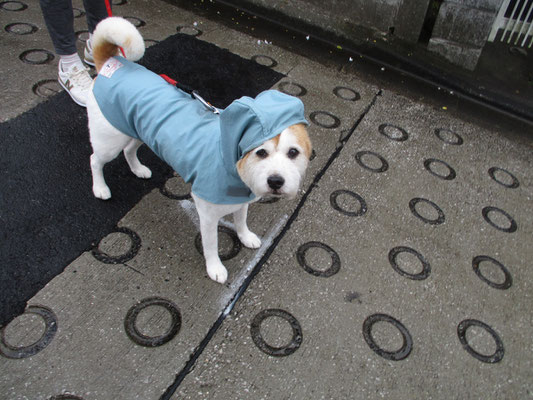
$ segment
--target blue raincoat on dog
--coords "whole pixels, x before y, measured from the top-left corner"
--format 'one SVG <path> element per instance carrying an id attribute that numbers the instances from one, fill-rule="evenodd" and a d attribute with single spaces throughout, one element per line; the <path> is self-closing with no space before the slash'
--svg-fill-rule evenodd
<path id="1" fill-rule="evenodd" d="M 218 115 L 209 110 L 199 101 L 168 83 L 162 78 L 144 67 L 120 57 L 113 57 L 104 65 L 95 81 L 93 92 L 100 109 L 107 120 L 121 132 L 144 142 L 162 159 L 166 162 L 187 182 L 192 182 L 192 190 L 198 197 L 216 204 L 240 204 L 253 200 L 255 196 L 239 177 L 236 164 L 246 153 L 279 134 L 288 127 L 297 123 L 306 123 L 302 101 L 296 98 L 273 90 L 263 92 L 255 98 L 243 97 L 233 102 Z"/>

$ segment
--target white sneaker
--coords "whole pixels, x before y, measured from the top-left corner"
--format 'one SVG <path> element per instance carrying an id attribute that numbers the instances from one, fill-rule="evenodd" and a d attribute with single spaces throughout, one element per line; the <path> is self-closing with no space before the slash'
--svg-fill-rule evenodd
<path id="1" fill-rule="evenodd" d="M 86 102 L 87 96 L 92 84 L 92 79 L 88 72 L 90 68 L 82 67 L 75 65 L 65 72 L 62 69 L 61 62 L 59 65 L 58 81 L 76 103 L 81 106 L 86 107 Z"/>
<path id="2" fill-rule="evenodd" d="M 84 62 L 89 65 L 93 67 L 95 66 L 94 60 L 92 52 L 92 48 L 91 41 L 89 40 L 87 40 L 85 45 L 84 52 Z"/>

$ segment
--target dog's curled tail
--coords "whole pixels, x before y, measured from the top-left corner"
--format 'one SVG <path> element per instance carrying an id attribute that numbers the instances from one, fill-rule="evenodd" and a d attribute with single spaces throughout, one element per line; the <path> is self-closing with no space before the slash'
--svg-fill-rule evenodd
<path id="1" fill-rule="evenodd" d="M 120 17 L 108 17 L 100 22 L 97 26 L 94 32 L 91 40 L 95 65 L 97 71 L 99 72 L 102 66 L 109 58 L 118 55 L 124 55 L 128 60 L 135 61 L 139 60 L 144 54 L 145 48 L 144 40 L 139 32 L 132 23 Z M 119 50 L 123 50 L 124 54 Z"/>

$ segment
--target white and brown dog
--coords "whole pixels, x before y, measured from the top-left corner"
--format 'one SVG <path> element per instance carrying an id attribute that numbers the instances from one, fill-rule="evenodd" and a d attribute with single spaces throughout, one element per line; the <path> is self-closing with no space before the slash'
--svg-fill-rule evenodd
<path id="1" fill-rule="evenodd" d="M 188 182 L 192 182 L 192 195 L 199 215 L 204 257 L 209 278 L 224 284 L 228 274 L 218 255 L 218 222 L 224 216 L 233 214 L 237 234 L 244 246 L 257 249 L 261 243 L 260 239 L 248 229 L 246 220 L 248 204 L 260 198 L 274 196 L 294 198 L 297 194 L 311 154 L 311 144 L 305 128 L 306 122 L 301 101 L 295 98 L 276 91 L 265 91 L 254 99 L 245 97 L 235 101 L 219 113 L 214 113 L 197 100 L 164 81 L 161 77 L 134 63 L 143 56 L 145 47 L 141 35 L 133 25 L 122 18 L 112 17 L 104 20 L 97 26 L 92 39 L 94 60 L 98 74 L 87 102 L 90 136 L 93 152 L 90 159 L 93 178 L 93 193 L 97 198 L 109 199 L 111 194 L 103 175 L 103 166 L 123 151 L 132 173 L 141 178 L 151 178 L 151 171 L 137 159 L 137 149 L 144 142 Z M 119 56 L 119 48 L 126 58 Z"/>

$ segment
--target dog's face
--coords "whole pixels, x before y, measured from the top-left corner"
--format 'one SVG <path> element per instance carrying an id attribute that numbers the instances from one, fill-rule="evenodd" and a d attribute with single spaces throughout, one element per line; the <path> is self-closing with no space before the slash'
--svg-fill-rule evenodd
<path id="1" fill-rule="evenodd" d="M 307 167 L 312 150 L 310 140 L 303 124 L 297 124 L 289 127 L 277 136 L 267 141 L 260 146 L 247 153 L 237 164 L 237 169 L 240 177 L 257 197 L 276 197 L 281 196 L 291 198 L 296 196 Z"/>

